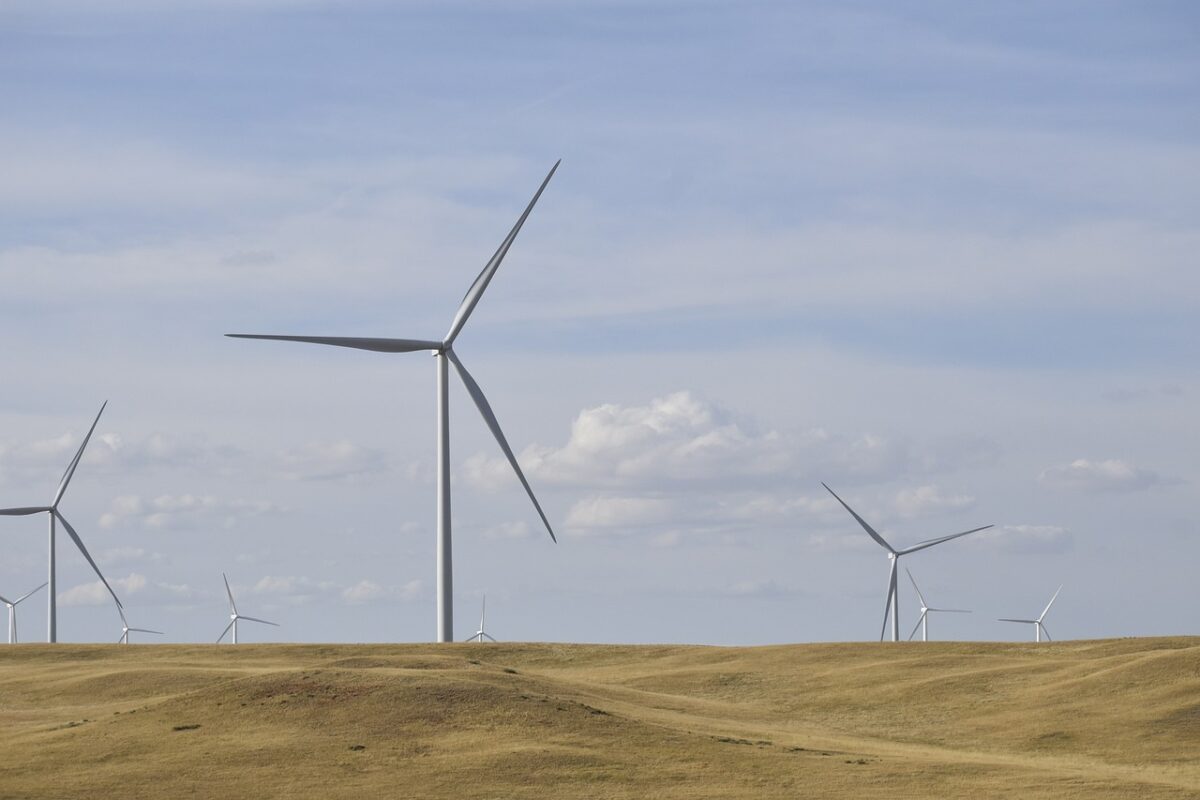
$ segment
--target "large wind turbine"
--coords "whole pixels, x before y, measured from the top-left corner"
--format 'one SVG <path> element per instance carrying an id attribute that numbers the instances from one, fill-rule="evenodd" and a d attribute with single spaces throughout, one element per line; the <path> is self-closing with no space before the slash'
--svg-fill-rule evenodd
<path id="1" fill-rule="evenodd" d="M 65 471 L 50 506 L 0 509 L 0 515 L 15 516 L 26 516 L 41 513 L 48 513 L 49 523 L 48 637 L 47 641 L 53 643 L 57 641 L 56 617 L 56 567 L 55 542 L 56 520 L 62 523 L 68 534 L 112 596 L 118 607 L 122 607 L 120 601 L 92 558 L 74 529 L 58 509 L 60 503 L 69 483 L 72 478 L 86 447 L 107 404 L 107 400 L 102 406 L 78 450 Z"/>
<path id="2" fill-rule="evenodd" d="M 481 619 L 479 628 L 477 632 L 464 642 L 473 642 L 484 643 L 486 639 L 495 643 L 497 640 L 485 631 L 486 603 L 486 596 L 484 594 L 482 604 Z"/>
<path id="3" fill-rule="evenodd" d="M 17 605 L 47 585 L 48 584 L 44 583 L 42 585 L 11 602 L 0 595 L 0 602 L 7 606 L 8 610 L 8 644 L 16 644 L 18 640 L 16 621 L 15 609 Z"/>
<path id="4" fill-rule="evenodd" d="M 927 602 L 920 591 L 910 571 L 906 567 L 906 572 L 921 602 L 921 615 L 917 624 L 908 638 L 911 642 L 919 627 L 922 633 L 922 641 L 927 643 L 927 620 L 929 612 L 950 613 L 973 613 L 967 610 L 933 608 L 928 606 Z"/>
<path id="5" fill-rule="evenodd" d="M 1045 634 L 1047 641 L 1053 641 L 1043 623 L 1043 620 L 1046 615 L 1064 586 L 1060 585 L 1043 611 L 1038 618 L 1033 620 L 1023 619 L 999 618 L 999 621 L 1006 621 L 1020 623 L 1033 624 L 1035 627 L 1035 642 L 1040 642 L 1042 634 Z"/>
<path id="6" fill-rule="evenodd" d="M 921 542 L 910 547 L 898 550 L 894 548 L 858 514 L 824 483 L 821 483 L 856 520 L 872 538 L 886 550 L 891 565 L 887 598 L 885 602 L 885 613 L 881 635 L 881 642 L 886 633 L 889 614 L 892 622 L 892 642 L 900 642 L 900 633 L 898 617 L 898 598 L 897 575 L 898 562 L 900 557 L 976 532 L 990 528 L 992 524 L 962 532 Z"/>
<path id="7" fill-rule="evenodd" d="M 269 625 L 279 627 L 278 623 L 239 614 L 226 576 L 222 573 L 228 598 L 230 603 L 230 622 L 216 641 L 218 645 L 226 634 L 232 629 L 231 643 L 236 645 L 238 641 L 237 633 L 239 620 L 245 620 Z"/>
<path id="8" fill-rule="evenodd" d="M 122 608 L 118 608 L 122 623 L 122 634 L 117 643 L 120 644 L 130 644 L 129 635 L 130 632 L 137 632 L 161 635 L 166 635 L 162 632 L 148 629 L 131 628 L 128 624 Z"/>
<path id="9" fill-rule="evenodd" d="M 437 642 L 453 642 L 451 513 L 449 434 L 448 362 L 453 366 L 525 490 L 552 539 L 557 541 L 549 522 L 522 471 L 483 392 L 453 350 L 453 344 L 493 277 L 533 208 L 559 165 L 560 159 L 550 171 L 516 223 L 466 293 L 447 333 L 440 341 L 405 339 L 273 335 L 226 334 L 236 338 L 279 340 L 313 343 L 390 353 L 432 351 L 436 362 L 437 437 Z"/>

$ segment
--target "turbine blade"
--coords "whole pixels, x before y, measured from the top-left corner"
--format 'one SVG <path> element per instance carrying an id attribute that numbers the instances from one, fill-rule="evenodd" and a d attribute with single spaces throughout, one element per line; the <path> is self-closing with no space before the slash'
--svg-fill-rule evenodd
<path id="1" fill-rule="evenodd" d="M 1007 621 L 1017 623 L 1033 624 L 1037 624 L 1037 620 L 1020 619 L 1004 618 L 998 618 L 998 621 Z"/>
<path id="2" fill-rule="evenodd" d="M 227 595 L 231 605 L 231 609 L 234 615 L 237 615 L 237 610 L 229 584 L 225 573 L 222 573 L 223 578 L 227 592 Z"/>
<path id="3" fill-rule="evenodd" d="M 43 584 L 18 598 L 18 599 L 11 604 L 15 606 L 26 599 L 47 586 L 49 583 L 43 583 Z"/>
<path id="4" fill-rule="evenodd" d="M 18 507 L 16 508 L 0 509 L 0 515 L 9 516 L 24 516 L 51 511 L 50 507 Z"/>
<path id="5" fill-rule="evenodd" d="M 1060 592 L 1063 587 L 1061 584 L 1041 614 L 1038 618 L 1039 623 L 1045 616 L 1048 611 L 1055 601 Z"/>
<path id="6" fill-rule="evenodd" d="M 968 610 L 951 609 L 929 608 L 928 611 L 935 611 L 941 613 L 973 613 L 972 611 Z"/>
<path id="7" fill-rule="evenodd" d="M 919 589 L 910 571 L 906 567 L 906 572 L 913 586 L 917 593 L 923 607 L 927 607 L 928 605 L 925 599 Z"/>
<path id="8" fill-rule="evenodd" d="M 914 627 L 907 640 L 910 641 L 914 638 L 915 634 L 919 629 L 922 623 L 926 616 L 927 612 L 923 612 L 921 616 Z"/>
<path id="9" fill-rule="evenodd" d="M 973 533 L 988 529 L 995 526 L 991 525 L 988 525 L 946 536 L 941 537 L 931 540 L 927 540 L 911 547 L 899 551 L 900 555 L 908 554 L 914 552 Z"/>
<path id="10" fill-rule="evenodd" d="M 233 626 L 234 622 L 232 619 L 220 636 L 218 638 L 215 643 L 220 643 L 225 636 L 230 630 Z"/>
<path id="11" fill-rule="evenodd" d="M 492 636 L 491 635 L 481 631 L 481 635 L 492 641 L 494 643 L 498 643 L 498 641 Z"/>
<path id="12" fill-rule="evenodd" d="M 141 632 L 145 633 L 161 635 L 165 635 L 164 633 L 159 631 L 147 629 L 134 628 L 130 628 L 129 631 L 134 632 Z"/>
<path id="13" fill-rule="evenodd" d="M 127 633 L 123 632 L 116 642 L 117 644 L 121 644 L 126 642 L 127 637 Z"/>
<path id="14" fill-rule="evenodd" d="M 1038 622 L 1037 624 L 1041 629 L 1047 640 L 1048 641 L 1053 641 L 1048 632 L 1046 628 L 1043 623 Z"/>
<path id="15" fill-rule="evenodd" d="M 128 624 L 122 608 L 118 606 L 118 611 L 123 624 L 123 628 L 128 631 Z"/>
<path id="16" fill-rule="evenodd" d="M 53 513 L 63 525 L 69 535 L 78 548 L 112 596 L 118 607 L 122 608 L 124 607 L 112 588 L 107 581 L 90 555 L 77 533 L 63 515 L 55 510 Z"/>
<path id="17" fill-rule="evenodd" d="M 16 604 L 15 602 L 11 602 L 2 596 L 0 596 L 0 602 L 8 606 L 15 606 Z"/>
<path id="18" fill-rule="evenodd" d="M 242 615 L 239 615 L 239 619 L 252 621 L 264 624 L 266 624 L 278 627 L 281 626 L 279 624 L 265 620 Z"/>
<path id="19" fill-rule="evenodd" d="M 506 440 L 497 420 L 481 389 L 451 348 L 444 352 L 452 363 L 473 400 L 529 497 L 552 539 L 556 543 L 556 537 L 548 520 Z"/>
<path id="20" fill-rule="evenodd" d="M 882 546 L 890 552 L 895 553 L 894 548 L 860 516 L 827 485 L 822 481 L 822 486 L 828 490 L 838 501 L 859 523 L 870 536 Z"/>
<path id="21" fill-rule="evenodd" d="M 428 340 L 395 339 L 389 338 L 335 337 L 273 335 L 225 334 L 231 338 L 290 341 L 321 344 L 381 352 L 397 353 L 427 350 L 439 350 L 443 347 L 442 343 Z"/>
<path id="22" fill-rule="evenodd" d="M 480 299 L 536 203 L 560 164 L 561 158 L 551 169 L 516 223 L 492 257 L 487 263 L 466 293 L 454 318 L 450 329 L 445 338 L 446 344 L 452 344 Z"/>
<path id="23" fill-rule="evenodd" d="M 56 507 L 60 501 L 80 461 L 86 447 L 108 402 L 105 401 L 88 431 L 76 454 L 68 466 L 61 480 L 54 497 L 51 506 Z"/>

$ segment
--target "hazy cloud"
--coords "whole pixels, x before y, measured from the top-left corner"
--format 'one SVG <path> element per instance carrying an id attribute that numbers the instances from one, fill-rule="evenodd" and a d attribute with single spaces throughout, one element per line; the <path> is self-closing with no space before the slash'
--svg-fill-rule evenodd
<path id="1" fill-rule="evenodd" d="M 189 529 L 206 525 L 215 525 L 225 528 L 234 528 L 241 520 L 266 514 L 278 513 L 281 509 L 273 503 L 240 499 L 226 501 L 207 495 L 161 495 L 153 498 L 131 495 L 118 496 L 111 501 L 109 510 L 100 516 L 99 525 L 109 529 L 130 524 L 153 530 L 172 530 Z"/>
<path id="2" fill-rule="evenodd" d="M 292 480 L 347 480 L 383 472 L 388 469 L 386 458 L 382 450 L 365 447 L 344 439 L 331 442 L 312 442 L 298 449 L 280 452 L 277 456 L 278 469 L 283 477 Z"/>
<path id="3" fill-rule="evenodd" d="M 1066 465 L 1051 467 L 1042 472 L 1039 479 L 1044 485 L 1055 488 L 1096 493 L 1136 491 L 1169 482 L 1154 471 L 1138 467 L 1119 459 L 1096 461 L 1080 458 Z"/>

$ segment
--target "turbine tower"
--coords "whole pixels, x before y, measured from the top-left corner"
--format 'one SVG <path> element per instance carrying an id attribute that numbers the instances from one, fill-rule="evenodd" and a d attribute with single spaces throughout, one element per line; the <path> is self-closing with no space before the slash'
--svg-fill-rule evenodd
<path id="1" fill-rule="evenodd" d="M 480 625 L 477 632 L 464 642 L 473 642 L 484 643 L 486 638 L 494 643 L 498 641 L 485 631 L 486 603 L 486 594 L 483 599 Z"/>
<path id="2" fill-rule="evenodd" d="M 239 615 L 226 575 L 222 573 L 228 598 L 230 603 L 230 622 L 216 641 L 218 645 L 225 636 L 232 629 L 231 643 L 236 645 L 238 642 L 238 629 L 237 625 L 239 620 L 245 620 L 279 627 L 277 623 L 244 615 Z"/>
<path id="3" fill-rule="evenodd" d="M 117 643 L 120 644 L 130 644 L 129 635 L 130 632 L 138 632 L 161 635 L 165 635 L 162 632 L 148 629 L 134 628 L 129 627 L 122 608 L 118 608 L 122 623 L 122 634 Z"/>
<path id="4" fill-rule="evenodd" d="M 976 532 L 993 527 L 988 525 L 962 532 L 924 541 L 910 547 L 898 550 L 894 548 L 858 514 L 824 483 L 822 484 L 855 519 L 874 540 L 886 550 L 890 564 L 889 586 L 885 603 L 885 613 L 880 640 L 883 641 L 888 625 L 888 620 L 890 615 L 893 642 L 900 641 L 900 631 L 898 617 L 898 601 L 897 570 L 900 557 Z"/>
<path id="5" fill-rule="evenodd" d="M 1060 585 L 1043 611 L 1037 619 L 1021 619 L 999 618 L 999 621 L 1006 621 L 1010 622 L 1031 624 L 1035 626 L 1035 641 L 1040 643 L 1042 634 L 1044 633 L 1047 641 L 1053 641 L 1043 623 L 1043 620 L 1046 615 L 1064 586 Z"/>
<path id="6" fill-rule="evenodd" d="M 86 447 L 107 404 L 107 400 L 102 406 L 78 450 L 65 471 L 51 503 L 47 506 L 0 509 L 0 515 L 13 516 L 25 516 L 48 512 L 49 528 L 48 630 L 47 641 L 53 643 L 57 641 L 56 610 L 56 566 L 55 543 L 56 521 L 61 522 L 66 531 L 114 599 L 119 609 L 123 605 L 99 569 L 74 529 L 58 509 L 58 507 L 80 461 Z"/>
<path id="7" fill-rule="evenodd" d="M 911 642 L 919 627 L 922 633 L 922 642 L 927 642 L 927 620 L 929 612 L 950 613 L 973 613 L 968 610 L 932 608 L 927 603 L 909 570 L 906 567 L 906 572 L 921 602 L 921 615 L 917 624 L 908 638 Z"/>
<path id="8" fill-rule="evenodd" d="M 535 508 L 552 539 L 557 541 L 549 522 L 522 471 L 483 392 L 456 354 L 453 345 L 561 161 L 553 166 L 518 220 L 466 293 L 446 335 L 440 340 L 272 335 L 226 334 L 234 338 L 297 341 L 389 353 L 433 351 L 436 367 L 437 428 L 437 540 L 436 550 L 437 624 L 437 642 L 453 642 L 451 509 L 448 365 L 452 364 Z"/>
<path id="9" fill-rule="evenodd" d="M 44 583 L 42 585 L 12 601 L 10 601 L 0 595 L 0 602 L 7 606 L 8 610 L 8 644 L 14 644 L 18 642 L 15 610 L 17 605 L 47 585 L 48 584 Z"/>

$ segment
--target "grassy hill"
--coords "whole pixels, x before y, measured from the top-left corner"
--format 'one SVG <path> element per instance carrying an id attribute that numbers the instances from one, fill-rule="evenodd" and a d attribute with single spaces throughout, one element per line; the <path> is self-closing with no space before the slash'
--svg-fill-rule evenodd
<path id="1" fill-rule="evenodd" d="M 1026 645 L 985 643 L 825 644 L 743 648 L 526 644 L 476 645 L 113 646 L 27 645 L 0 648 L 0 797 L 238 798 L 263 797 L 580 798 L 959 797 L 1200 798 L 1200 638 L 1158 638 Z"/>

